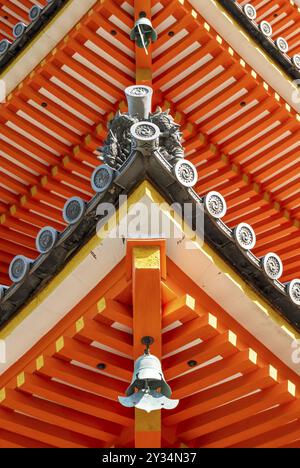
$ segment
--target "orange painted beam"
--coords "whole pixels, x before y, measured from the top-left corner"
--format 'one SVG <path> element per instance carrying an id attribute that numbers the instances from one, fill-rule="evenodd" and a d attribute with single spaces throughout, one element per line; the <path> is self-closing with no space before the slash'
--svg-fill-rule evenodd
<path id="1" fill-rule="evenodd" d="M 206 413 L 202 414 L 195 413 L 191 418 L 179 424 L 178 428 L 178 432 L 183 439 L 189 441 L 231 425 L 237 422 L 244 421 L 249 417 L 266 410 L 270 407 L 291 401 L 294 397 L 291 393 L 287 381 L 257 393 L 214 409 Z"/>
<path id="2" fill-rule="evenodd" d="M 194 319 L 177 328 L 173 330 L 169 331 L 163 335 L 163 354 L 165 355 L 175 351 L 188 343 L 201 339 L 203 341 L 210 339 L 218 334 L 217 327 L 217 319 L 211 314 L 209 314 L 204 316 L 197 319 Z"/>
<path id="3" fill-rule="evenodd" d="M 292 420 L 299 418 L 300 412 L 300 406 L 299 401 L 295 397 L 295 387 L 291 382 L 287 381 L 275 387 L 279 396 L 281 391 L 282 399 L 281 403 L 278 407 L 272 398 L 269 402 L 268 410 L 258 414 L 255 414 L 242 421 L 237 422 L 203 436 L 196 440 L 197 445 L 206 448 L 223 448 L 238 444 L 243 444 L 247 439 L 252 438 L 271 430 L 275 427 L 286 424 Z M 266 391 L 271 391 L 272 389 Z"/>
<path id="4" fill-rule="evenodd" d="M 183 398 L 216 384 L 240 372 L 247 374 L 255 369 L 257 365 L 255 356 L 253 357 L 252 351 L 247 349 L 239 353 L 236 347 L 235 353 L 231 356 L 212 363 L 208 366 L 194 370 L 194 371 L 173 380 L 172 385 L 174 393 L 174 398 Z M 187 360 L 185 370 L 189 370 L 188 362 Z M 217 354 L 214 355 L 216 358 Z"/>
<path id="5" fill-rule="evenodd" d="M 95 320 L 101 320 L 103 317 L 107 319 L 112 322 L 116 322 L 123 325 L 129 329 L 132 329 L 133 325 L 133 316 L 132 307 L 121 303 L 117 301 L 110 298 L 103 297 L 96 305 L 97 312 L 95 316 L 94 315 Z"/>
<path id="6" fill-rule="evenodd" d="M 175 413 L 168 415 L 164 420 L 165 425 L 175 425 L 197 414 L 202 414 L 224 404 L 228 403 L 245 395 L 250 394 L 258 389 L 264 389 L 275 385 L 277 381 L 273 370 L 270 365 L 258 370 L 248 356 L 248 361 L 242 361 L 242 351 L 240 363 L 236 363 L 235 367 L 230 366 L 228 360 L 222 363 L 224 368 L 226 368 L 226 375 L 216 375 L 213 385 L 222 382 L 222 377 L 225 381 L 213 387 L 208 387 L 205 391 L 206 383 L 202 384 L 201 375 L 197 378 L 195 375 L 195 379 L 199 384 L 199 392 L 181 400 L 180 405 Z M 238 375 L 241 371 L 245 374 L 229 381 L 225 380 L 234 375 Z"/>
<path id="7" fill-rule="evenodd" d="M 59 359 L 50 357 L 45 359 L 44 365 L 36 371 L 37 374 L 45 377 L 58 379 L 76 387 L 83 388 L 87 391 L 94 393 L 106 398 L 116 401 L 119 395 L 122 395 L 125 391 L 127 387 L 127 383 L 107 376 L 98 374 L 90 370 L 71 364 Z M 99 375 L 99 379 L 95 377 Z"/>
<path id="8" fill-rule="evenodd" d="M 190 368 L 188 363 L 192 360 L 199 364 L 203 364 L 219 355 L 224 357 L 232 355 L 238 352 L 239 348 L 237 346 L 237 338 L 235 334 L 229 330 L 228 330 L 223 333 L 219 333 L 214 337 L 199 344 L 196 344 L 185 350 L 180 352 L 173 356 L 167 357 L 164 360 L 165 375 L 166 379 L 173 378 L 185 372 Z"/>
<path id="9" fill-rule="evenodd" d="M 70 362 L 74 360 L 95 369 L 100 363 L 104 363 L 105 367 L 105 372 L 117 378 L 130 382 L 132 370 L 131 360 L 128 359 L 89 345 L 76 339 L 65 337 L 61 338 L 61 346 L 57 352 L 56 355 L 65 360 Z"/>
<path id="10" fill-rule="evenodd" d="M 74 433 L 73 431 L 64 429 L 51 424 L 40 421 L 22 414 L 15 413 L 10 410 L 0 408 L 0 421 L 1 427 L 5 427 L 9 431 L 22 436 L 26 433 L 26 436 L 40 442 L 48 444 L 58 448 L 88 448 L 90 447 L 97 448 L 105 446 L 98 440 Z"/>
<path id="11" fill-rule="evenodd" d="M 22 435 L 10 432 L 4 429 L 0 429 L 0 448 L 54 448 L 51 445 L 31 439 Z"/>
<path id="12" fill-rule="evenodd" d="M 148 242 L 144 247 L 141 242 L 139 247 L 134 247 L 132 251 L 132 281 L 133 303 L 133 347 L 134 359 L 137 359 L 144 352 L 145 346 L 141 343 L 141 339 L 146 336 L 150 336 L 154 339 L 154 343 L 151 347 L 151 353 L 161 359 L 162 348 L 161 337 L 162 314 L 161 307 L 161 249 L 157 246 L 151 247 Z M 161 411 L 155 411 L 148 414 L 144 410 L 135 409 L 135 448 L 148 447 L 161 447 Z"/>
<path id="13" fill-rule="evenodd" d="M 17 411 L 42 421 L 67 430 L 71 429 L 76 433 L 99 440 L 99 443 L 104 442 L 110 442 L 120 433 L 121 427 L 113 422 L 103 421 L 90 415 L 85 414 L 81 412 L 74 411 L 74 409 L 61 406 L 49 401 L 43 400 L 34 396 L 22 393 L 16 390 L 6 389 L 6 398 L 2 401 L 1 406 L 2 407 Z"/>
<path id="14" fill-rule="evenodd" d="M 78 331 L 77 337 L 82 338 L 83 340 L 91 343 L 93 341 L 101 343 L 109 347 L 117 350 L 129 356 L 132 356 L 132 335 L 105 325 L 97 321 L 93 321 L 88 319 L 84 320 L 84 324 L 83 328 Z"/>
<path id="15" fill-rule="evenodd" d="M 73 388 L 62 383 L 52 381 L 46 378 L 33 374 L 25 373 L 24 380 L 19 390 L 25 393 L 35 395 L 63 406 L 104 420 L 112 421 L 125 427 L 127 427 L 133 424 L 133 414 L 131 410 L 124 408 L 120 411 L 119 403 L 88 392 L 83 389 Z"/>
<path id="16" fill-rule="evenodd" d="M 192 319 L 198 319 L 198 313 L 195 309 L 195 299 L 191 296 L 189 294 L 185 294 L 180 297 L 177 297 L 163 306 L 163 315 L 162 324 L 163 328 L 167 327 L 177 321 L 184 323 Z"/>
<path id="17" fill-rule="evenodd" d="M 141 339 L 145 336 L 152 336 L 155 341 L 151 348 L 151 352 L 161 359 L 161 325 L 162 321 L 161 300 L 161 268 L 160 249 L 157 247 L 152 247 L 147 244 L 144 248 L 141 243 L 140 247 L 133 247 L 132 277 L 133 281 L 133 325 L 134 335 L 133 339 L 134 353 L 134 360 L 144 352 L 145 346 L 141 343 Z"/>
<path id="18" fill-rule="evenodd" d="M 115 293 L 115 285 L 118 285 L 117 293 L 120 293 L 128 284 L 126 280 L 122 281 L 125 276 L 125 262 L 123 261 L 114 268 L 112 272 L 107 276 L 84 298 L 45 336 L 34 346 L 0 377 L 0 387 L 3 387 L 17 375 L 24 370 L 35 369 L 35 363 L 32 368 L 32 362 L 34 362 L 37 356 L 42 355 L 46 348 L 52 345 L 68 328 L 72 327 L 74 330 L 73 334 L 76 334 L 76 321 L 80 319 L 85 314 L 92 314 L 91 318 L 95 315 L 94 308 L 95 305 L 104 294 L 109 294 L 113 289 L 113 296 Z"/>

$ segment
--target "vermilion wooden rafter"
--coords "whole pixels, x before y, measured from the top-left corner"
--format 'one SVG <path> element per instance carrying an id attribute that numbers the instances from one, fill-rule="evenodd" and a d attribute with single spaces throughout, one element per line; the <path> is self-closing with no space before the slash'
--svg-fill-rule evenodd
<path id="1" fill-rule="evenodd" d="M 253 224 L 254 228 L 271 216 L 276 224 L 286 225 L 292 229 L 297 238 L 299 225 L 298 215 L 293 218 L 286 205 L 281 200 L 292 195 L 290 206 L 297 203 L 297 175 L 299 171 L 293 150 L 284 157 L 274 162 L 274 157 L 288 146 L 297 142 L 299 138 L 299 120 L 289 118 L 289 108 L 284 108 L 278 101 L 270 98 L 271 90 L 267 90 L 265 84 L 256 75 L 252 78 L 250 69 L 245 66 L 246 78 L 250 78 L 256 85 L 243 104 L 255 99 L 259 100 L 261 104 L 248 112 L 229 121 L 220 131 L 210 132 L 220 121 L 220 115 L 211 117 L 195 127 L 193 123 L 194 117 L 203 115 L 219 103 L 220 95 L 205 104 L 201 108 L 201 114 L 192 113 L 192 117 L 181 112 L 180 102 L 177 98 L 179 91 L 197 78 L 197 74 L 193 73 L 188 80 L 185 76 L 181 82 L 175 84 L 163 95 L 170 100 L 168 105 L 176 116 L 178 121 L 186 126 L 184 133 L 186 140 L 185 145 L 189 159 L 199 165 L 200 178 L 198 183 L 200 193 L 216 188 L 236 203 L 243 194 L 243 189 L 250 187 L 248 199 L 244 197 L 244 206 L 233 208 L 225 219 L 233 225 L 246 219 Z M 270 142 L 274 140 L 285 131 L 293 132 L 280 143 L 265 151 L 265 155 L 250 159 L 251 154 L 263 146 L 260 138 L 256 146 L 253 142 L 231 157 L 230 152 L 244 142 L 253 138 L 261 131 L 266 133 L 267 127 L 277 122 L 279 126 L 267 133 Z M 269 117 L 260 124 L 254 123 L 239 138 L 235 135 L 223 145 L 216 144 L 233 131 L 241 127 L 266 109 L 268 103 Z M 282 170 L 282 184 L 291 173 L 291 169 L 284 171 L 286 161 L 294 163 L 296 182 L 291 182 L 289 191 L 276 190 L 278 177 L 272 179 L 272 174 Z M 158 82 L 163 86 L 178 72 L 178 61 L 175 66 L 170 68 L 170 72 L 165 73 L 158 78 Z M 241 109 L 239 99 L 235 105 L 230 103 L 222 114 L 222 118 L 226 118 Z M 285 256 L 285 278 L 290 280 L 296 270 L 289 265 L 289 257 Z M 182 43 L 170 51 L 169 59 L 179 53 L 182 48 Z M 200 69 L 198 78 L 205 76 L 205 70 L 210 72 L 210 63 Z M 209 90 L 208 86 L 217 82 L 214 77 L 204 86 L 204 90 Z M 266 166 L 256 173 L 255 169 L 259 163 Z M 267 183 L 261 183 L 270 176 L 274 186 Z M 193 93 L 193 97 L 185 103 L 191 103 L 198 96 Z M 249 214 L 249 197 L 251 201 L 251 209 L 257 211 Z M 280 237 L 275 248 L 280 250 Z M 249 163 L 252 164 L 251 175 L 248 169 Z M 222 93 L 222 100 L 226 100 L 226 94 Z M 250 162 L 240 163 L 248 157 Z M 232 63 L 240 58 L 232 57 Z M 261 241 L 261 246 L 265 242 L 261 234 Z M 190 37 L 186 41 L 186 47 L 190 42 Z M 181 62 L 184 68 L 185 62 L 184 58 Z M 205 161 L 209 161 L 209 171 Z M 240 88 L 244 87 L 240 79 Z M 231 93 L 233 96 L 234 86 L 233 84 Z M 189 155 L 189 151 L 196 151 L 194 153 Z M 261 85 L 257 87 L 257 79 Z M 209 131 L 209 139 L 205 133 Z M 199 138 L 199 132 L 204 137 Z M 177 100 L 173 105 L 172 99 Z M 264 143 L 268 142 L 265 136 Z M 200 176 L 203 169 L 203 177 Z"/>
<path id="2" fill-rule="evenodd" d="M 56 228 L 61 229 L 63 225 L 61 217 L 61 211 L 56 209 L 61 206 L 64 199 L 75 194 L 86 199 L 91 195 L 88 179 L 97 162 L 95 157 L 90 156 L 90 151 L 101 145 L 106 132 L 100 128 L 100 124 L 95 127 L 95 135 L 91 135 L 91 126 L 83 128 L 84 122 L 73 114 L 69 114 L 69 124 L 79 131 L 86 131 L 86 137 L 82 145 L 82 137 L 71 131 L 48 115 L 41 114 L 38 110 L 27 104 L 27 99 L 32 99 L 37 105 L 42 105 L 45 99 L 31 87 L 33 74 L 20 86 L 16 93 L 16 99 L 12 105 L 10 99 L 4 107 L 3 118 L 8 117 L 17 125 L 29 133 L 30 128 L 36 138 L 40 135 L 40 140 L 58 154 L 65 154 L 62 163 L 64 170 L 60 167 L 61 159 L 47 149 L 41 148 L 34 142 L 27 144 L 26 140 L 20 133 L 15 139 L 11 130 L 6 126 L 3 130 L 5 137 L 11 138 L 29 151 L 35 152 L 36 156 L 44 158 L 48 156 L 48 161 L 53 167 L 42 166 L 33 168 L 40 163 L 25 155 L 26 166 L 38 171 L 43 176 L 40 181 L 36 180 L 30 187 L 20 184 L 17 190 L 22 195 L 20 208 L 17 195 L 13 199 L 11 195 L 6 201 L 14 206 L 9 210 L 10 216 L 6 213 L 2 218 L 2 222 L 10 221 L 12 216 L 22 219 L 21 225 L 24 221 L 37 226 L 33 233 L 34 237 L 39 227 L 48 223 L 47 217 L 57 221 Z M 52 136 L 37 128 L 35 136 L 35 127 L 15 115 L 16 110 L 24 111 L 32 118 L 39 122 L 56 134 L 72 143 L 73 147 L 66 147 Z M 105 86 L 105 81 L 98 76 L 97 85 L 109 92 L 117 105 L 121 92 L 112 84 Z M 46 201 L 55 207 L 46 213 L 46 204 L 44 211 L 41 203 L 39 210 L 34 201 L 29 200 L 33 194 L 36 198 L 40 194 L 39 201 Z M 65 108 L 63 113 L 58 113 L 60 107 L 52 101 L 48 107 L 51 113 L 64 120 L 66 119 Z M 3 151 L 9 151 L 15 158 L 17 149 L 5 142 Z M 64 91 L 50 84 L 50 91 L 59 92 L 58 96 L 62 98 L 67 96 Z M 49 65 L 51 72 L 55 71 L 50 62 L 59 60 L 60 54 L 54 55 L 50 54 Z M 83 71 L 87 74 L 85 65 L 73 62 L 75 66 L 74 72 Z M 38 212 L 45 214 L 45 219 L 40 221 L 31 213 L 34 209 Z M 88 110 L 77 100 L 77 110 L 86 115 Z M 67 55 L 63 52 L 65 48 L 63 43 L 61 60 L 70 66 L 71 62 L 66 60 Z M 83 161 L 82 156 L 91 166 L 80 166 L 76 160 Z M 57 205 L 55 201 L 54 191 L 62 197 Z M 110 104 L 106 109 L 110 113 L 117 108 Z M 39 83 L 43 86 L 43 78 L 37 69 Z M 74 37 L 80 37 L 80 28 L 76 27 Z M 16 245 L 16 252 L 22 253 L 22 245 Z M 96 75 L 93 71 L 89 71 L 88 78 Z M 97 95 L 90 95 L 93 99 L 97 104 Z M 91 18 L 86 16 L 87 24 L 91 24 Z M 93 118 L 99 120 L 99 114 L 94 113 Z M 105 8 L 105 4 L 98 6 L 99 11 Z M 71 103 L 76 105 L 76 98 L 72 98 Z M 83 179 L 75 175 L 75 171 L 81 175 Z M 44 70 L 44 61 L 39 71 Z M 72 172 L 72 176 L 68 182 L 68 175 Z M 75 86 L 75 78 L 70 85 Z M 49 82 L 44 84 L 49 90 Z M 72 49 L 68 49 L 69 53 L 73 54 Z M 80 91 L 81 84 L 77 82 Z M 24 172 L 25 180 L 27 179 L 25 170 Z M 104 101 L 98 103 L 103 106 Z M 132 83 L 128 80 L 126 85 Z M 26 208 L 25 213 L 21 207 Z M 95 55 L 91 50 L 90 55 Z M 73 165 L 71 159 L 75 159 Z M 56 183 L 55 179 L 62 183 Z M 64 184 L 69 182 L 70 186 Z M 105 64 L 101 68 L 105 69 Z"/>
<path id="3" fill-rule="evenodd" d="M 266 252 L 267 245 L 273 251 L 277 234 L 277 241 L 276 250 L 284 261 L 285 271 L 285 278 L 293 279 L 289 267 L 289 254 L 292 249 L 284 250 L 286 246 L 284 241 L 287 240 L 289 245 L 297 248 L 299 244 L 299 219 L 291 216 L 291 212 L 280 200 L 283 192 L 275 189 L 281 181 L 277 177 L 272 184 L 260 182 L 277 171 L 283 170 L 286 164 L 291 164 L 296 161 L 294 151 L 286 155 L 283 160 L 271 161 L 278 147 L 273 149 L 273 154 L 269 151 L 260 159 L 261 163 L 266 162 L 264 169 L 260 170 L 257 177 L 251 175 L 252 168 L 247 163 L 239 164 L 238 159 L 222 152 L 226 149 L 221 148 L 209 138 L 201 133 L 196 134 L 197 136 L 186 140 L 186 150 L 192 150 L 197 148 L 197 152 L 188 157 L 194 163 L 199 164 L 198 170 L 199 178 L 197 186 L 200 194 L 204 194 L 216 188 L 224 195 L 229 205 L 234 204 L 229 210 L 225 220 L 228 224 L 234 226 L 246 220 L 251 224 L 257 233 L 258 246 L 254 253 L 263 256 Z M 287 169 L 282 172 L 281 184 L 288 177 L 297 176 L 300 172 L 296 163 L 294 171 Z M 269 234 L 271 241 L 267 242 L 268 223 L 273 225 L 277 219 L 278 230 Z M 291 184 L 290 191 L 294 199 L 290 203 L 291 208 L 297 204 L 297 193 L 293 193 L 296 184 Z M 210 174 L 206 175 L 207 169 L 204 160 L 209 161 Z M 249 212 L 249 198 L 251 202 L 251 208 L 254 212 Z M 277 120 L 279 114 L 274 114 L 273 121 Z M 259 130 L 257 124 L 252 134 Z M 299 137 L 297 133 L 294 138 L 295 143 Z M 267 126 L 270 122 L 265 122 L 262 127 Z M 286 190 L 285 197 L 290 194 Z M 194 130 L 190 127 L 192 135 Z M 281 145 L 283 149 L 286 142 Z M 282 125 L 279 131 L 283 131 Z M 265 221 L 271 217 L 271 221 Z M 293 236 L 289 237 L 292 231 Z"/>
<path id="4" fill-rule="evenodd" d="M 162 303 L 161 290 L 162 266 L 166 261 L 165 246 L 153 245 L 149 239 L 144 240 L 128 241 L 127 263 L 132 267 L 132 292 L 133 314 L 133 355 L 135 360 L 139 358 L 144 351 L 145 347 L 141 342 L 143 337 L 150 336 L 154 341 L 151 347 L 151 353 L 161 360 L 162 356 L 162 338 L 161 334 L 162 324 Z M 161 410 L 146 414 L 140 409 L 135 408 L 135 425 L 134 444 L 136 448 L 154 447 L 157 448 L 161 447 L 162 441 Z M 151 291 L 150 295 L 147 293 Z"/>
<path id="5" fill-rule="evenodd" d="M 158 40 L 153 46 L 152 67 L 155 100 L 170 108 L 182 126 L 187 156 L 199 167 L 199 193 L 204 194 L 211 189 L 216 189 L 225 195 L 230 208 L 226 220 L 232 225 L 242 221 L 251 223 L 258 234 L 258 254 L 264 255 L 263 244 L 281 254 L 285 265 L 284 281 L 297 276 L 300 252 L 296 249 L 300 226 L 298 201 L 299 181 L 298 177 L 299 163 L 295 158 L 295 148 L 276 159 L 277 154 L 299 141 L 299 121 L 297 116 L 217 34 L 186 2 L 164 0 L 162 8 L 152 15 L 153 26 L 160 29 Z M 96 5 L 41 64 L 20 85 L 11 95 L 3 108 L 0 130 L 6 141 L 1 141 L 2 159 L 6 161 L 6 154 L 23 165 L 15 167 L 11 160 L 1 166 L 11 174 L 4 173 L 5 185 L 0 191 L 1 227 L 10 229 L 11 255 L 22 253 L 35 256 L 34 249 L 27 251 L 40 226 L 53 222 L 58 229 L 62 229 L 61 209 L 66 198 L 75 194 L 85 199 L 92 196 L 88 178 L 98 161 L 92 153 L 105 139 L 107 121 L 119 106 L 125 111 L 123 88 L 135 82 L 134 44 L 128 39 L 128 31 L 133 25 L 133 16 L 120 7 L 121 3 L 108 0 Z M 226 80 L 234 77 L 235 81 L 228 85 L 224 90 L 190 111 L 185 110 Z M 101 58 L 91 49 L 84 45 L 87 39 L 96 46 L 106 48 L 116 60 L 111 64 L 106 56 Z M 246 94 L 227 104 L 222 110 L 206 118 L 205 113 L 212 111 L 242 88 L 248 90 Z M 95 33 L 100 25 L 107 35 L 114 31 L 114 40 L 120 39 L 127 52 Z M 214 58 L 192 72 L 188 69 L 208 54 Z M 90 83 L 106 93 L 102 95 L 79 80 L 79 76 L 87 78 Z M 53 76 L 60 79 L 73 90 L 63 89 L 54 82 L 48 80 Z M 80 100 L 79 94 L 104 109 L 101 115 L 92 105 Z M 5 124 L 6 118 L 28 133 L 23 134 Z M 24 233 L 25 240 L 22 244 L 12 230 L 16 228 Z M 43 124 L 42 128 L 27 121 L 22 112 Z M 296 10 L 295 6 L 278 2 L 277 13 L 283 8 Z M 166 29 L 161 25 L 172 16 L 177 20 Z M 276 142 L 257 156 L 252 156 L 255 151 Z M 274 2 L 269 0 L 260 13 L 267 12 Z M 3 282 L 7 282 L 5 262 L 1 271 Z M 248 140 L 259 132 L 265 133 L 247 145 Z M 190 52 L 188 48 L 194 45 L 197 40 L 202 46 Z M 104 72 L 100 76 L 88 63 L 96 66 Z M 263 112 L 267 114 L 256 122 L 249 123 Z M 281 141 L 275 142 L 284 130 L 288 133 Z M 116 16 L 125 26 L 113 22 L 112 15 Z M 51 96 L 42 95 L 41 87 L 49 91 Z M 217 75 L 212 77 L 218 67 L 225 69 Z M 77 53 L 83 58 L 80 62 L 72 56 Z M 47 214 L 45 202 L 51 205 Z M 258 102 L 253 106 L 248 106 L 254 100 Z M 157 2 L 152 2 L 152 7 L 157 8 Z M 251 123 L 245 131 L 242 126 Z M 177 33 L 183 36 L 176 41 Z M 224 121 L 222 128 L 215 127 Z M 240 144 L 246 144 L 243 148 L 237 149 Z M 198 118 L 205 119 L 196 124 Z M 32 142 L 31 135 L 37 138 Z"/>
<path id="6" fill-rule="evenodd" d="M 289 422 L 299 417 L 300 408 L 298 390 L 300 379 L 277 358 L 236 322 L 217 304 L 168 259 L 166 276 L 160 278 L 161 291 L 162 327 L 171 327 L 162 332 L 162 355 L 163 371 L 173 390 L 173 397 L 182 399 L 176 410 L 162 412 L 162 443 L 164 447 L 178 447 L 180 443 L 193 447 L 216 446 L 279 446 L 297 444 L 300 437 L 297 425 Z M 0 419 L 4 428 L 0 432 L 0 446 L 33 447 L 45 446 L 62 447 L 75 447 L 134 446 L 133 411 L 118 404 L 117 397 L 123 394 L 132 376 L 134 352 L 132 336 L 129 332 L 133 325 L 133 306 L 142 293 L 134 273 L 133 282 L 129 276 L 124 260 L 60 322 L 0 378 Z M 148 331 L 140 324 L 136 330 L 137 336 Z M 127 332 L 119 331 L 116 322 L 126 327 Z M 94 372 L 100 363 L 107 365 L 105 369 Z M 92 345 L 96 341 L 106 346 L 101 349 Z M 194 368 L 187 364 L 193 359 L 197 361 Z M 143 302 L 142 313 L 147 312 Z M 11 411 L 21 411 L 21 415 Z M 68 431 L 72 424 L 72 432 Z M 177 328 L 172 327 L 177 322 Z"/>

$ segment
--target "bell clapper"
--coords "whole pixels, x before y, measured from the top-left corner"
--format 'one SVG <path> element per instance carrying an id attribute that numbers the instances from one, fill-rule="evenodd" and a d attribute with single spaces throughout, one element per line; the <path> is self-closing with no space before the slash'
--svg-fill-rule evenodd
<path id="1" fill-rule="evenodd" d="M 146 55 L 148 55 L 148 52 L 144 39 L 141 29 L 139 25 L 137 25 L 138 29 L 141 39 L 143 47 L 145 51 Z"/>
<path id="2" fill-rule="evenodd" d="M 145 394 L 150 394 L 150 389 L 151 391 L 148 380 L 147 378 L 145 381 L 145 388 L 144 390 Z"/>

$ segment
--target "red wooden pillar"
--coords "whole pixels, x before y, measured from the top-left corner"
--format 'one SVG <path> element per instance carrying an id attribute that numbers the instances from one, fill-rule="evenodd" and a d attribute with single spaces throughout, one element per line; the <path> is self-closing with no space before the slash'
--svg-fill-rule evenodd
<path id="1" fill-rule="evenodd" d="M 161 330 L 162 320 L 161 289 L 162 265 L 166 264 L 163 257 L 165 251 L 157 244 L 151 245 L 151 240 L 141 241 L 131 241 L 132 266 L 133 309 L 134 358 L 136 359 L 143 354 L 145 347 L 140 340 L 145 336 L 150 336 L 154 338 L 154 343 L 151 347 L 151 353 L 161 359 Z M 144 447 L 149 447 L 154 448 L 161 447 L 161 411 L 154 411 L 150 413 L 137 409 L 135 411 L 135 447 L 139 448 Z"/>

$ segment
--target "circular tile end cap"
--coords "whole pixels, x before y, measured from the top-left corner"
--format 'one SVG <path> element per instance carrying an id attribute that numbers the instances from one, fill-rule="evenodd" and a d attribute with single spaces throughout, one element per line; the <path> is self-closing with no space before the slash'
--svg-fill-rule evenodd
<path id="1" fill-rule="evenodd" d="M 79 197 L 73 197 L 66 201 L 63 211 L 63 218 L 65 222 L 71 225 L 76 223 L 81 219 L 84 214 L 86 207 L 86 205 L 84 201 Z"/>
<path id="2" fill-rule="evenodd" d="M 249 224 L 245 223 L 240 223 L 239 225 L 234 228 L 234 237 L 237 243 L 242 249 L 247 250 L 251 250 L 255 247 L 256 243 L 256 236 L 255 232 L 251 226 Z"/>
<path id="3" fill-rule="evenodd" d="M 282 262 L 280 258 L 276 253 L 271 252 L 266 255 L 266 256 L 262 258 L 262 266 L 263 270 L 267 277 L 273 280 L 277 280 L 282 276 L 283 272 L 283 266 Z"/>
<path id="4" fill-rule="evenodd" d="M 174 173 L 179 183 L 185 187 L 192 187 L 196 184 L 198 179 L 198 175 L 197 171 L 195 167 L 190 161 L 183 159 L 177 162 L 174 167 Z"/>
<path id="5" fill-rule="evenodd" d="M 44 254 L 49 252 L 54 246 L 57 240 L 58 236 L 58 231 L 53 228 L 49 226 L 42 228 L 39 232 L 36 239 L 36 247 L 39 253 Z"/>
<path id="6" fill-rule="evenodd" d="M 289 297 L 293 303 L 300 307 L 300 279 L 295 279 L 293 280 L 287 284 L 287 293 L 289 296 Z"/>
<path id="7" fill-rule="evenodd" d="M 243 6 L 243 10 L 245 14 L 249 19 L 254 20 L 257 18 L 257 12 L 254 6 L 248 3 L 247 4 Z"/>
<path id="8" fill-rule="evenodd" d="M 94 192 L 99 193 L 105 192 L 108 189 L 112 182 L 114 178 L 115 174 L 114 170 L 109 166 L 105 164 L 98 166 L 94 171 L 91 177 L 91 185 Z"/>
<path id="9" fill-rule="evenodd" d="M 214 218 L 219 219 L 225 216 L 227 211 L 227 206 L 226 202 L 224 198 L 220 193 L 215 191 L 210 191 L 204 198 L 204 205 L 207 212 L 210 216 Z"/>
<path id="10" fill-rule="evenodd" d="M 23 280 L 28 273 L 30 269 L 31 263 L 32 265 L 32 260 L 27 258 L 23 255 L 19 255 L 15 257 L 14 258 L 10 264 L 9 269 L 9 276 L 12 282 L 17 283 Z"/>

